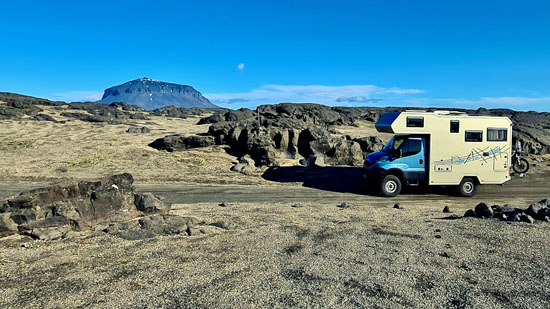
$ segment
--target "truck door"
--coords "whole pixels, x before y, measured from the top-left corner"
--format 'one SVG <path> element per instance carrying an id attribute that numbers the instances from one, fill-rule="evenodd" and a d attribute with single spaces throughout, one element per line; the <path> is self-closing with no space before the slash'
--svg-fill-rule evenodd
<path id="1" fill-rule="evenodd" d="M 403 169 L 404 177 L 407 182 L 414 182 L 423 181 L 425 178 L 425 153 L 424 144 L 421 137 L 409 137 L 402 145 L 400 149 L 402 156 L 399 161 L 405 165 Z"/>

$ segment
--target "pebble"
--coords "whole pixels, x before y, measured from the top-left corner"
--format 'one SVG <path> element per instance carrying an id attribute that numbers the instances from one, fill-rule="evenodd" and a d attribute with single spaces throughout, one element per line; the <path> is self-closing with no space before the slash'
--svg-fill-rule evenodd
<path id="1" fill-rule="evenodd" d="M 345 202 L 342 203 L 336 206 L 343 209 L 348 208 L 351 206 L 351 205 Z"/>

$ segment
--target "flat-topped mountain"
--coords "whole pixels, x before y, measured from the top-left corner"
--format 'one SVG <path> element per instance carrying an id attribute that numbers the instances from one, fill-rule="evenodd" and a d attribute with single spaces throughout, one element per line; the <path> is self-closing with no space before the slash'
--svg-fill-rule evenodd
<path id="1" fill-rule="evenodd" d="M 216 108 L 217 106 L 213 104 L 198 91 L 191 86 L 153 80 L 149 78 L 143 78 L 133 80 L 117 86 L 106 89 L 102 98 L 97 102 L 108 104 L 116 102 L 123 102 L 129 104 L 136 105 L 148 110 L 159 108 L 172 105 L 176 107 L 189 108 Z"/>

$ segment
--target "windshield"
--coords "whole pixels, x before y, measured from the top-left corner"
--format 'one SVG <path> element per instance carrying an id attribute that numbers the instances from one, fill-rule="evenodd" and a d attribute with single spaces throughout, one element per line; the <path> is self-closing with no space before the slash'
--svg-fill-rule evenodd
<path id="1" fill-rule="evenodd" d="M 403 143 L 406 139 L 407 141 L 408 136 L 394 136 L 384 147 L 382 150 L 382 152 L 391 153 L 395 153 Z"/>

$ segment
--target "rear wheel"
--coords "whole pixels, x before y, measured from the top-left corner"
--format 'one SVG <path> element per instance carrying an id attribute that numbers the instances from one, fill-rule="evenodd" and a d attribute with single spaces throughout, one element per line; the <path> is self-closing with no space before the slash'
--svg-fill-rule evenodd
<path id="1" fill-rule="evenodd" d="M 477 184 L 475 180 L 471 178 L 464 178 L 459 185 L 458 190 L 459 195 L 463 197 L 471 197 L 475 195 L 477 191 Z"/>
<path id="2" fill-rule="evenodd" d="M 386 197 L 394 197 L 398 195 L 400 193 L 402 186 L 400 179 L 397 176 L 393 175 L 386 175 L 382 180 L 380 183 L 380 187 L 379 187 L 381 195 L 382 195 Z"/>
<path id="3" fill-rule="evenodd" d="M 519 174 L 525 173 L 528 171 L 529 167 L 529 163 L 526 159 L 522 158 L 519 158 L 513 165 L 513 171 Z"/>

